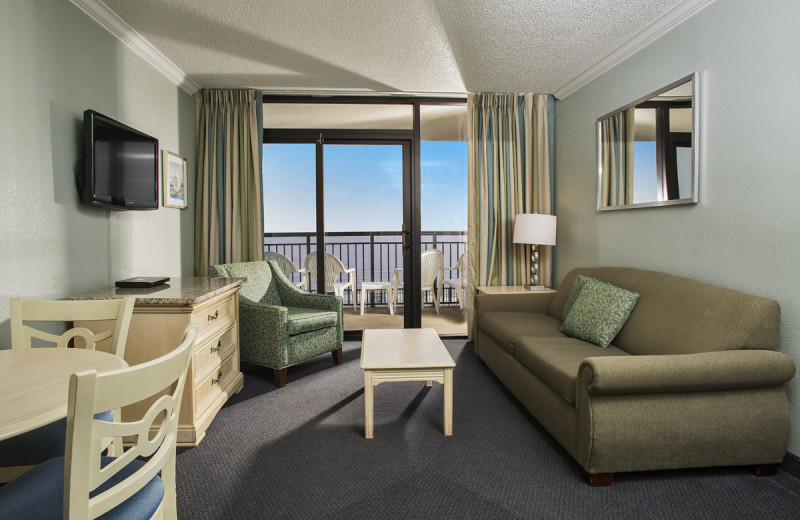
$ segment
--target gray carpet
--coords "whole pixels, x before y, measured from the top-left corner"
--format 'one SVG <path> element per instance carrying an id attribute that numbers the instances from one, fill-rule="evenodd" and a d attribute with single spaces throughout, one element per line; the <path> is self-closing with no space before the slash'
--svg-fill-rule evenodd
<path id="1" fill-rule="evenodd" d="M 763 519 L 796 518 L 800 517 L 800 480 L 780 469 L 776 477 L 756 477 L 740 467 L 618 474 L 610 488 L 592 488 L 581 479 L 579 466 L 527 412 L 477 358 L 471 344 L 461 340 L 444 341 L 457 363 L 454 375 L 454 437 L 442 435 L 442 385 L 411 382 L 383 384 L 375 388 L 375 439 L 363 438 L 363 374 L 359 367 L 360 342 L 345 342 L 343 364 L 335 367 L 328 355 L 289 369 L 287 387 L 279 390 L 272 387 L 270 371 L 243 363 L 245 388 L 222 408 L 199 447 L 180 451 L 177 460 L 179 517 L 192 519 L 317 518 L 343 519 L 450 518 L 502 519 L 525 518 L 622 518 Z"/>

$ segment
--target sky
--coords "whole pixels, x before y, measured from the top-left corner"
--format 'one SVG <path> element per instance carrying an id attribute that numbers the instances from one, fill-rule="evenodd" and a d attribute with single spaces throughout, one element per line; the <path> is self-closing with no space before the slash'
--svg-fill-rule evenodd
<path id="1" fill-rule="evenodd" d="M 650 202 L 658 200 L 658 189 L 656 161 L 656 145 L 655 141 L 636 141 L 634 145 L 634 188 L 633 203 Z"/>
<path id="2" fill-rule="evenodd" d="M 326 145 L 324 151 L 326 231 L 399 231 L 402 224 L 402 147 L 398 145 Z M 313 232 L 315 228 L 315 144 L 265 144 L 263 149 L 264 205 L 265 232 Z M 467 231 L 467 142 L 423 141 L 421 147 L 421 207 L 423 231 Z"/>

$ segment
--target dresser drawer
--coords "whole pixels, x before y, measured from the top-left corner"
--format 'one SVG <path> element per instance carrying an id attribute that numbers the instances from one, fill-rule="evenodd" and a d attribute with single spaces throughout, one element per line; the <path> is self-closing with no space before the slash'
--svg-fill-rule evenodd
<path id="1" fill-rule="evenodd" d="M 193 311 L 191 318 L 192 324 L 198 325 L 198 341 L 202 341 L 207 337 L 224 328 L 234 321 L 236 309 L 235 295 L 216 301 L 212 301 L 205 305 L 200 306 Z"/>
<path id="2" fill-rule="evenodd" d="M 235 377 L 238 372 L 238 350 L 233 350 L 217 369 L 213 370 L 208 376 L 195 385 L 196 401 L 198 408 L 203 409 L 207 406 L 207 402 L 213 400 L 221 393 L 223 388 L 229 386 L 231 379 Z"/>
<path id="3" fill-rule="evenodd" d="M 228 329 L 221 332 L 219 335 L 215 335 L 195 347 L 194 354 L 195 378 L 199 381 L 206 378 L 210 372 L 218 370 L 219 366 L 231 353 L 232 349 L 235 350 L 238 343 L 238 328 L 235 323 L 230 323 Z"/>

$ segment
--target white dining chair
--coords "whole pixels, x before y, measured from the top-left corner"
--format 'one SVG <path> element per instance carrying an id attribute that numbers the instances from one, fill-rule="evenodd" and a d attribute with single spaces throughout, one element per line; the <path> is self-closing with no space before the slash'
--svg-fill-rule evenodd
<path id="1" fill-rule="evenodd" d="M 11 349 L 28 349 L 35 347 L 65 348 L 71 343 L 76 348 L 95 349 L 99 344 L 108 343 L 104 349 L 124 359 L 126 341 L 135 302 L 133 297 L 111 300 L 25 300 L 12 297 L 10 304 Z M 9 482 L 47 459 L 64 455 L 66 428 L 66 421 L 62 419 L 47 425 L 0 442 L 0 482 Z M 63 328 L 65 322 L 71 325 L 75 321 L 87 321 L 108 323 L 97 334 L 84 327 L 72 327 L 60 334 L 50 331 Z M 118 411 L 105 411 L 98 415 L 97 419 L 111 421 Z M 118 440 L 110 447 L 112 451 L 122 448 Z"/>
<path id="2" fill-rule="evenodd" d="M 431 292 L 434 305 L 437 314 L 439 314 L 439 301 L 436 290 L 436 280 L 443 266 L 443 251 L 436 249 L 432 249 L 423 252 L 421 256 L 421 271 L 420 280 L 424 303 L 424 292 Z M 394 304 L 396 309 L 398 289 L 403 288 L 404 282 L 400 280 L 400 276 L 403 272 L 403 268 L 394 268 L 393 282 Z"/>
<path id="3" fill-rule="evenodd" d="M 179 347 L 154 360 L 123 369 L 100 373 L 90 370 L 73 374 L 70 380 L 67 425 L 66 456 L 49 459 L 13 481 L 0 488 L 0 509 L 5 517 L 17 519 L 93 519 L 110 512 L 113 518 L 177 519 L 175 458 L 180 407 L 191 354 L 197 332 L 197 325 L 188 325 Z M 140 419 L 130 422 L 108 422 L 95 420 L 96 413 L 119 408 L 151 398 L 156 399 Z M 131 443 L 127 449 L 115 457 L 102 456 L 107 438 L 123 438 Z"/>
<path id="4" fill-rule="evenodd" d="M 342 262 L 335 256 L 329 253 L 325 253 L 324 258 L 325 292 L 334 294 L 343 298 L 345 289 L 351 288 L 353 309 L 357 312 L 356 297 L 356 268 L 346 268 Z M 312 251 L 306 257 L 304 263 L 306 274 L 310 276 L 313 281 L 317 283 L 317 251 Z M 344 274 L 348 276 L 346 281 L 338 281 L 339 277 Z M 305 286 L 310 288 L 310 282 Z"/>
<path id="5" fill-rule="evenodd" d="M 443 295 L 445 286 L 452 287 L 454 291 L 459 304 L 459 308 L 463 310 L 463 282 L 466 266 L 466 252 L 460 255 L 458 260 L 455 265 L 442 268 L 441 279 L 442 291 Z M 455 272 L 459 273 L 457 277 L 445 277 L 445 271 Z"/>

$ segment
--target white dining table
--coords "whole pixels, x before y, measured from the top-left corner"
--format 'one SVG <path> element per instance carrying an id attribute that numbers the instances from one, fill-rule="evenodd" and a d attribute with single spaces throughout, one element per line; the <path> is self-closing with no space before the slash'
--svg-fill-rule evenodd
<path id="1" fill-rule="evenodd" d="M 102 371 L 114 370 L 127 367 L 127 363 L 119 357 L 106 352 L 72 348 L 31 348 L 23 349 L 0 350 L 0 440 L 18 435 L 66 417 L 70 376 L 74 373 L 91 369 Z"/>

